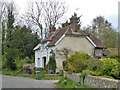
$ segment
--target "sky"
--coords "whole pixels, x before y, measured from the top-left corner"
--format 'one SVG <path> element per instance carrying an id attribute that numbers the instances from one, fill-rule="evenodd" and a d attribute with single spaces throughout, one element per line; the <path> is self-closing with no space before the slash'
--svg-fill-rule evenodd
<path id="1" fill-rule="evenodd" d="M 74 13 L 75 12 L 77 13 L 77 17 L 78 16 L 82 15 L 81 19 L 82 23 L 82 27 L 83 26 L 91 25 L 92 20 L 98 16 L 100 16 L 100 15 L 107 19 L 111 24 L 112 22 L 112 27 L 116 29 L 118 28 L 118 3 L 120 0 L 65 0 L 67 5 L 68 5 L 68 12 L 67 12 L 65 17 L 64 20 L 69 20 L 69 19 Z M 27 5 L 27 1 L 31 1 L 29 0 L 14 0 L 19 8 L 20 9 L 20 13 L 22 16 L 22 14 L 25 10 Z"/>

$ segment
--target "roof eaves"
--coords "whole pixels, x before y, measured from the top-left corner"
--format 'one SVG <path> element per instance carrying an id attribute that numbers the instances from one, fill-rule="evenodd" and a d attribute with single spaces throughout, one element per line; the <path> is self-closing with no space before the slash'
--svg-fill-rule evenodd
<path id="1" fill-rule="evenodd" d="M 97 46 L 88 36 L 86 38 L 91 42 L 94 47 L 98 47 Z"/>
<path id="2" fill-rule="evenodd" d="M 35 51 L 40 49 L 40 45 L 42 44 L 38 44 L 33 50 Z"/>
<path id="3" fill-rule="evenodd" d="M 61 35 L 63 36 L 54 44 L 57 45 L 65 36 L 65 34 Z"/>

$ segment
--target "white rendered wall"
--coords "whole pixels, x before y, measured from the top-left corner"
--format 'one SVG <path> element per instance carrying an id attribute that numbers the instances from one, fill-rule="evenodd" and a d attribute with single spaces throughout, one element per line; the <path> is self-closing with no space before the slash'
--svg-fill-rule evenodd
<path id="1" fill-rule="evenodd" d="M 51 50 L 55 51 L 55 47 L 48 47 L 47 49 L 43 49 L 43 46 L 40 50 L 36 50 L 35 53 L 35 67 L 40 68 L 44 68 L 44 61 L 43 57 L 46 57 L 46 66 L 48 64 Z M 38 57 L 40 60 L 40 66 L 38 66 Z"/>

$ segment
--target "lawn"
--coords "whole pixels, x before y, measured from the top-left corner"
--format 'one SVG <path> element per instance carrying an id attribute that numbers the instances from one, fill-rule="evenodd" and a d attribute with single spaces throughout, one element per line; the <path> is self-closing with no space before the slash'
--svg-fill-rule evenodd
<path id="1" fill-rule="evenodd" d="M 87 90 L 88 89 L 93 90 L 93 88 L 91 87 L 82 86 L 78 83 L 76 83 L 71 80 L 64 77 L 60 79 L 59 82 L 55 83 L 58 87 L 63 88 L 83 88 Z"/>
<path id="2" fill-rule="evenodd" d="M 60 79 L 64 77 L 62 76 L 57 76 L 51 75 L 53 76 L 48 76 L 44 74 L 44 75 L 41 76 L 41 80 L 60 80 Z"/>
<path id="3" fill-rule="evenodd" d="M 1 72 L 3 73 L 1 74 L 6 75 L 15 76 L 22 77 L 26 77 L 36 79 L 36 75 L 31 76 L 33 75 L 25 75 L 22 73 L 17 73 L 17 71 L 7 71 L 5 70 Z M 47 74 L 41 73 L 40 79 L 43 80 L 60 80 L 60 79 L 64 77 L 62 76 L 58 76 L 60 75 L 54 76 L 55 75 L 49 76 L 45 75 Z"/>

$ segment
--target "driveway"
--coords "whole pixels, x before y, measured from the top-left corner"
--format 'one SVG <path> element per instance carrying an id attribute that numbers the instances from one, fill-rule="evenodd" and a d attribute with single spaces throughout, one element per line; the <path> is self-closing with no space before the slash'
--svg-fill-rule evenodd
<path id="1" fill-rule="evenodd" d="M 55 87 L 54 83 L 58 81 L 59 80 L 37 80 L 29 78 L 21 77 L 9 76 L 3 75 L 2 78 L 2 88 L 55 88 Z"/>

